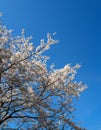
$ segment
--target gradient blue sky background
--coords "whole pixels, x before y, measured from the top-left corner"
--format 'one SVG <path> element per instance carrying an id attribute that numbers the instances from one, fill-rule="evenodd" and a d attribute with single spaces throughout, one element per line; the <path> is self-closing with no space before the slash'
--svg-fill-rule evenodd
<path id="1" fill-rule="evenodd" d="M 51 48 L 47 54 L 51 57 L 51 62 L 55 62 L 56 68 L 62 68 L 65 64 L 70 63 L 74 66 L 77 62 L 82 65 L 81 69 L 78 72 L 76 79 L 77 81 L 81 81 L 88 85 L 88 89 L 83 93 L 81 94 L 81 98 L 77 105 L 77 109 L 75 113 L 76 116 L 75 121 L 82 121 L 82 125 L 90 130 L 101 130 L 101 0 L 0 0 L 0 11 L 4 13 L 4 15 L 2 19 L 4 24 L 6 25 L 8 29 L 14 29 L 14 35 L 20 35 L 21 29 L 25 27 L 26 37 L 31 35 L 34 37 L 33 40 L 35 46 L 39 44 L 40 39 L 45 37 L 48 32 L 52 33 L 57 31 L 56 39 L 60 39 L 60 43 L 51 47 Z"/>

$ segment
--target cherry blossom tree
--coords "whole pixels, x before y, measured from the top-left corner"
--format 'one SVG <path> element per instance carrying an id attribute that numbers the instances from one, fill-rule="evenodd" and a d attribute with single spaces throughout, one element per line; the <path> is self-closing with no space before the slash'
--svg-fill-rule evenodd
<path id="1" fill-rule="evenodd" d="M 73 129 L 78 130 L 85 130 L 80 127 L 73 121 L 72 117 L 72 113 L 75 109 L 74 102 L 78 99 L 79 95 L 86 87 L 82 82 L 77 83 L 74 79 L 78 68 L 81 66 L 77 64 L 73 67 L 67 63 L 62 69 L 57 69 L 52 65 L 49 67 L 47 67 L 47 61 L 49 58 L 42 53 L 49 49 L 51 45 L 59 43 L 58 41 L 53 39 L 53 35 L 51 36 L 48 32 L 46 42 L 42 39 L 39 46 L 35 48 L 33 43 L 31 41 L 31 37 L 26 38 L 24 34 L 24 30 L 22 28 L 22 35 L 16 37 L 12 36 L 12 30 L 7 30 L 6 25 L 5 27 L 1 22 L 0 27 L 0 128 L 10 128 L 12 123 L 15 127 L 15 128 L 23 130 L 61 130 Z"/>

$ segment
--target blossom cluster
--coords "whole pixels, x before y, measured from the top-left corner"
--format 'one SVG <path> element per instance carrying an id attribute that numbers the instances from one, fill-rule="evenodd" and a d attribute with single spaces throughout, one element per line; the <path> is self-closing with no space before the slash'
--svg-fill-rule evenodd
<path id="1" fill-rule="evenodd" d="M 30 122 L 31 129 L 36 128 L 59 129 L 66 124 L 74 128 L 78 128 L 69 118 L 68 113 L 74 111 L 73 100 L 87 87 L 81 82 L 78 83 L 73 80 L 75 80 L 75 76 L 77 73 L 77 69 L 81 66 L 77 64 L 73 67 L 67 63 L 64 67 L 60 69 L 55 69 L 51 64 L 50 71 L 47 67 L 47 61 L 48 57 L 43 55 L 43 52 L 49 49 L 52 44 L 58 43 L 58 40 L 54 40 L 49 32 L 47 35 L 47 39 L 46 43 L 44 39 L 40 40 L 40 45 L 35 48 L 33 42 L 31 42 L 32 37 L 25 38 L 24 31 L 22 28 L 22 35 L 16 37 L 12 36 L 12 30 L 7 30 L 5 25 L 0 24 L 0 128 L 6 128 L 9 123 L 14 121 L 11 119 L 15 119 L 17 126 L 21 126 L 24 128 L 21 124 L 25 123 L 27 126 Z"/>

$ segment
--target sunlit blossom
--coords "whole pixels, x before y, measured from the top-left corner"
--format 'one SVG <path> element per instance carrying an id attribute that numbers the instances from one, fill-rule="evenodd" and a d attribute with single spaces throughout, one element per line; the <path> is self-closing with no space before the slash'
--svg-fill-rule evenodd
<path id="1" fill-rule="evenodd" d="M 50 129 L 59 130 L 64 124 L 69 126 L 74 129 L 81 130 L 81 128 L 74 123 L 68 115 L 68 113 L 72 113 L 74 109 L 73 103 L 74 99 L 78 97 L 80 94 L 86 87 L 82 82 L 78 83 L 74 81 L 77 73 L 77 69 L 81 66 L 77 64 L 73 67 L 68 64 L 63 67 L 64 68 L 56 69 L 53 63 L 49 68 L 47 62 L 50 59 L 42 53 L 50 48 L 51 45 L 58 43 L 58 40 L 55 40 L 53 36 L 57 33 L 50 34 L 49 32 L 47 35 L 47 40 L 45 41 L 44 39 L 40 40 L 40 45 L 35 48 L 33 43 L 30 41 L 32 37 L 26 38 L 24 29 L 23 28 L 21 36 L 13 37 L 11 32 L 13 30 L 6 30 L 6 26 L 0 25 L 0 129 L 4 128 L 8 128 L 9 124 L 15 121 L 17 125 L 17 128 L 21 128 L 24 129 L 27 123 L 30 123 L 29 127 L 33 129 L 35 128 L 40 129 L 45 129 L 49 130 Z M 0 12 L 0 16 L 2 15 Z"/>

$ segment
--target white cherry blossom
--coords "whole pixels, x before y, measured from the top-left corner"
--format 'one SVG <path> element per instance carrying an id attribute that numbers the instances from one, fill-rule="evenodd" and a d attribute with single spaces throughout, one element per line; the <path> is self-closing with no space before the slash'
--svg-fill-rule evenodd
<path id="1" fill-rule="evenodd" d="M 63 67 L 64 68 L 56 69 L 52 63 L 50 70 L 48 66 L 47 61 L 50 57 L 44 56 L 43 52 L 49 49 L 51 45 L 58 43 L 58 40 L 55 40 L 48 32 L 47 36 L 47 40 L 42 39 L 39 46 L 35 48 L 34 44 L 31 40 L 32 37 L 25 38 L 25 33 L 23 28 L 22 31 L 22 35 L 16 37 L 12 35 L 12 31 L 6 29 L 6 26 L 0 24 L 0 129 L 5 128 L 9 129 L 10 123 L 15 125 L 17 128 L 26 130 L 26 128 L 33 130 L 41 130 L 45 129 L 50 130 L 59 130 L 63 128 L 67 128 L 68 126 L 76 130 L 84 130 L 71 120 L 72 114 L 73 109 L 74 111 L 74 102 L 80 94 L 86 87 L 82 82 L 78 83 L 73 80 L 75 80 L 75 76 L 77 73 L 77 69 L 81 66 L 77 64 L 73 67 L 68 64 Z M 1 12 L 0 15 L 1 17 Z"/>

